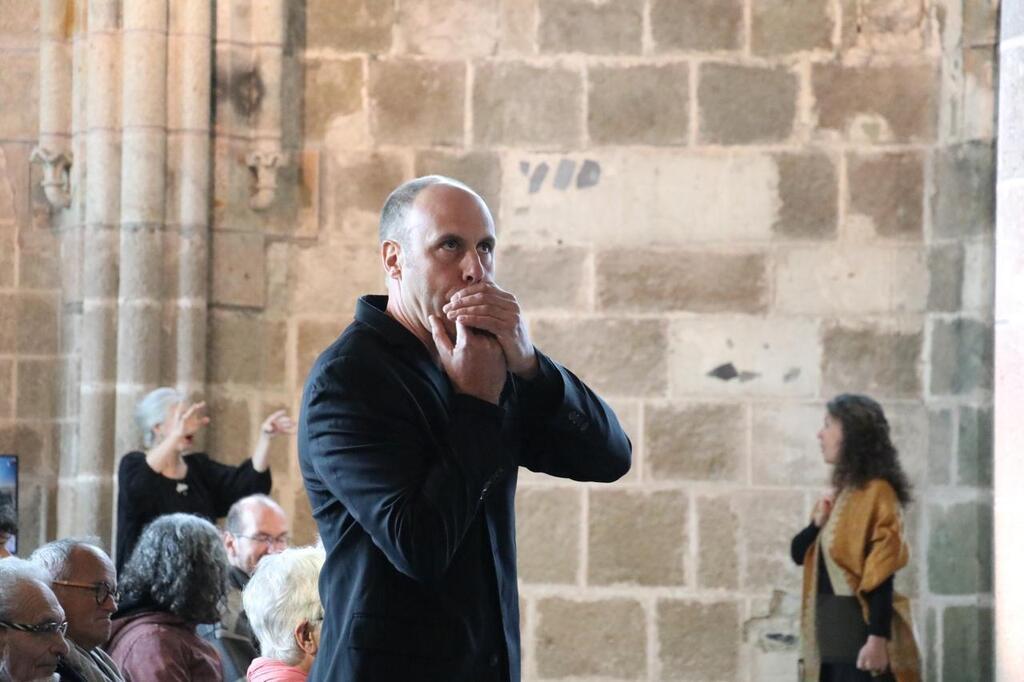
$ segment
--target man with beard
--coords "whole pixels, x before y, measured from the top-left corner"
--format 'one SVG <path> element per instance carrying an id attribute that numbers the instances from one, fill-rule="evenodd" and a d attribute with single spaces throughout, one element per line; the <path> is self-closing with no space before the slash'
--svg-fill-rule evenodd
<path id="1" fill-rule="evenodd" d="M 60 604 L 48 585 L 47 575 L 33 564 L 22 559 L 11 557 L 0 560 L 0 681 L 21 682 L 54 682 L 59 679 L 55 672 L 61 657 L 67 655 L 69 648 L 64 637 L 68 627 Z"/>

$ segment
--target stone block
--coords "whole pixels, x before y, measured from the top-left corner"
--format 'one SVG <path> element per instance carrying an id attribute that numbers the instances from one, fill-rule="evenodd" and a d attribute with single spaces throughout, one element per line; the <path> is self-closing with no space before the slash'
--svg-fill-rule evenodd
<path id="1" fill-rule="evenodd" d="M 740 614 L 740 604 L 730 601 L 707 603 L 685 600 L 660 600 L 657 605 L 657 626 L 661 667 L 664 679 L 737 679 L 740 668 L 739 656 L 741 639 Z"/>
<path id="2" fill-rule="evenodd" d="M 250 385 L 257 385 L 261 384 L 264 352 L 264 322 L 256 315 L 244 312 L 213 310 L 208 319 L 208 369 L 210 382 Z"/>
<path id="3" fill-rule="evenodd" d="M 958 239 L 992 233 L 994 229 L 995 177 L 995 155 L 992 141 L 972 141 L 934 151 L 933 172 L 934 178 L 931 202 L 933 233 L 936 238 Z"/>
<path id="4" fill-rule="evenodd" d="M 728 497 L 700 497 L 697 502 L 698 526 L 697 549 L 697 583 L 700 588 L 711 589 L 737 589 L 739 585 L 740 560 L 739 555 L 739 518 Z"/>
<path id="5" fill-rule="evenodd" d="M 738 481 L 747 458 L 746 432 L 747 411 L 743 405 L 714 404 L 655 405 L 645 406 L 645 455 L 648 476 L 656 480 L 693 480 Z"/>
<path id="6" fill-rule="evenodd" d="M 698 138 L 703 143 L 729 145 L 780 142 L 787 140 L 792 135 L 795 118 L 798 83 L 796 74 L 784 67 L 743 66 L 709 62 L 701 65 L 697 93 L 699 111 Z M 738 101 L 744 102 L 744 106 L 735 106 Z"/>
<path id="7" fill-rule="evenodd" d="M 993 368 L 993 331 L 991 325 L 982 321 L 965 318 L 958 318 L 953 320 L 936 320 L 932 322 L 931 337 L 931 375 L 930 394 L 935 395 L 957 395 L 968 394 L 978 389 L 986 390 L 992 388 Z"/>
<path id="8" fill-rule="evenodd" d="M 599 4 L 586 0 L 538 0 L 538 35 L 540 51 L 550 53 L 579 52 L 594 54 L 639 54 L 641 50 L 643 26 L 643 0 L 608 0 Z"/>
<path id="9" fill-rule="evenodd" d="M 740 581 L 741 587 L 750 590 L 782 590 L 799 592 L 801 569 L 793 564 L 788 552 L 789 545 L 793 535 L 807 525 L 803 495 L 790 491 L 739 492 L 732 497 L 734 508 L 740 520 L 740 534 L 745 560 L 741 569 Z"/>
<path id="10" fill-rule="evenodd" d="M 33 421 L 21 421 L 0 426 L 0 452 L 7 454 L 17 454 L 19 458 L 20 476 L 42 478 L 56 474 L 58 462 L 56 432 L 55 424 Z M 19 515 L 23 520 L 26 515 L 23 510 Z M 24 361 L 19 363 L 19 368 L 23 365 Z M 19 419 L 23 416 L 18 414 Z"/>
<path id="11" fill-rule="evenodd" d="M 364 84 L 363 60 L 359 58 L 336 60 L 307 60 L 304 71 L 305 83 L 303 96 L 304 114 L 304 135 L 307 140 L 322 139 L 334 116 L 347 116 L 362 110 L 364 106 L 362 95 Z"/>
<path id="12" fill-rule="evenodd" d="M 949 409 L 941 409 L 929 413 L 928 477 L 928 483 L 935 485 L 948 485 L 951 481 L 951 470 L 954 459 L 953 446 L 954 442 L 954 433 L 953 412 Z"/>
<path id="13" fill-rule="evenodd" d="M 347 52 L 387 53 L 392 43 L 392 29 L 395 22 L 395 3 L 391 0 L 310 0 L 306 5 L 305 23 L 307 43 L 309 48 L 331 48 Z"/>
<path id="14" fill-rule="evenodd" d="M 30 48 L 37 48 L 40 40 L 40 10 L 42 3 L 26 3 L 21 0 L 1 0 L 0 5 L 0 47 Z M 74 30 L 73 21 L 74 14 L 70 13 L 65 21 L 71 21 L 72 25 L 62 27 L 69 31 Z M 60 39 L 67 39 L 67 35 L 58 34 L 53 37 Z"/>
<path id="15" fill-rule="evenodd" d="M 883 406 L 890 428 L 891 441 L 897 449 L 901 466 L 912 484 L 922 485 L 927 478 L 931 455 L 929 449 L 931 441 L 930 434 L 930 420 L 928 410 L 919 402 L 908 403 L 904 402 L 885 402 Z"/>
<path id="16" fill-rule="evenodd" d="M 588 131 L 591 143 L 614 145 L 686 145 L 689 135 L 689 66 L 685 62 L 661 65 L 591 67 L 588 72 L 589 80 Z"/>
<path id="17" fill-rule="evenodd" d="M 926 251 L 920 246 L 909 245 L 905 247 L 873 245 L 855 246 L 845 244 L 816 247 L 797 247 L 779 252 L 776 265 L 775 308 L 782 313 L 832 315 L 867 313 L 912 313 L 926 310 L 929 292 L 929 277 Z"/>
<path id="18" fill-rule="evenodd" d="M 640 310 L 651 312 L 673 311 L 762 313 L 767 307 L 769 295 L 766 257 L 760 253 L 713 253 L 615 250 L 598 253 L 596 257 L 596 292 L 598 308 L 617 311 Z"/>
<path id="19" fill-rule="evenodd" d="M 973 606 L 949 606 L 943 612 L 943 654 L 942 679 L 946 681 L 955 680 L 959 682 L 990 682 L 996 678 L 994 674 L 995 649 L 993 608 L 989 607 Z"/>
<path id="20" fill-rule="evenodd" d="M 577 579 L 582 511 L 581 496 L 585 493 L 577 488 L 538 488 L 520 487 L 516 497 L 516 514 L 519 579 L 529 583 L 550 583 L 575 584 Z"/>
<path id="21" fill-rule="evenodd" d="M 770 395 L 794 397 L 812 397 L 818 395 L 821 381 L 820 367 L 822 352 L 819 339 L 819 322 L 811 319 L 765 318 L 750 316 L 702 316 L 672 322 L 671 337 L 670 384 L 672 397 L 698 395 L 703 396 Z"/>
<path id="22" fill-rule="evenodd" d="M 928 584 L 930 592 L 939 595 L 969 595 L 992 592 L 993 522 L 991 505 L 983 502 L 962 502 L 947 506 L 929 505 L 928 512 L 930 517 L 928 547 Z"/>
<path id="23" fill-rule="evenodd" d="M 839 7 L 842 14 L 842 34 L 840 40 L 840 49 L 865 53 L 889 53 L 916 54 L 927 50 L 926 33 L 929 29 L 930 15 L 924 4 L 916 2 L 875 2 L 867 4 L 854 0 L 841 0 Z"/>
<path id="24" fill-rule="evenodd" d="M 537 670 L 541 678 L 558 678 L 574 676 L 625 679 L 642 679 L 646 677 L 646 620 L 643 608 L 639 602 L 631 599 L 607 599 L 589 602 L 573 601 L 558 597 L 539 599 L 536 608 L 537 621 L 535 625 L 536 640 L 534 650 Z"/>
<path id="25" fill-rule="evenodd" d="M 265 247 L 263 234 L 213 231 L 211 246 L 211 303 L 218 304 L 260 308 L 265 304 Z"/>
<path id="26" fill-rule="evenodd" d="M 962 50 L 963 70 L 963 95 L 956 103 L 963 108 L 958 124 L 962 132 L 956 135 L 956 139 L 977 140 L 993 140 L 997 135 L 998 120 L 997 83 L 999 58 L 998 49 L 993 45 L 968 46 Z"/>
<path id="27" fill-rule="evenodd" d="M 594 155 L 505 155 L 502 236 L 522 243 L 559 241 L 589 246 L 625 246 L 636 248 L 636 230 L 643 230 L 645 247 L 685 245 L 689 249 L 696 242 L 732 243 L 770 240 L 778 203 L 778 168 L 769 155 L 756 154 L 717 155 L 659 151 L 604 150 Z M 572 216 L 567 220 L 566 205 L 573 206 Z M 740 195 L 732 189 L 739 185 L 745 189 Z"/>
<path id="28" fill-rule="evenodd" d="M 10 294 L 0 294 L 0 353 L 11 352 L 34 355 L 53 354 L 58 351 L 58 330 L 59 294 L 23 291 Z"/>
<path id="29" fill-rule="evenodd" d="M 909 142 L 926 142 L 936 139 L 938 71 L 934 64 L 879 66 L 845 66 L 833 63 L 812 65 L 811 83 L 816 106 L 818 128 L 836 134 L 852 141 L 874 143 Z"/>
<path id="30" fill-rule="evenodd" d="M 563 67 L 543 67 L 511 62 L 486 62 L 476 68 L 473 87 L 473 136 L 475 144 L 481 146 L 536 146 L 554 148 L 572 148 L 580 146 L 582 134 L 583 82 L 579 71 Z M 529 97 L 521 96 L 528 91 Z"/>
<path id="31" fill-rule="evenodd" d="M 944 312 L 954 312 L 960 309 L 964 284 L 964 252 L 962 244 L 945 244 L 929 247 L 928 254 L 929 290 L 927 307 L 929 311 Z"/>
<path id="32" fill-rule="evenodd" d="M 358 296 L 370 293 L 382 293 L 385 289 L 379 248 L 375 241 L 368 245 L 339 245 L 329 241 L 319 243 L 314 247 L 296 249 L 290 281 L 292 313 L 297 316 L 330 316 L 343 326 L 351 319 Z"/>
<path id="33" fill-rule="evenodd" d="M 475 0 L 407 0 L 399 4 L 399 20 L 400 50 L 409 53 L 443 58 L 464 57 L 484 57 L 493 55 L 497 47 L 499 35 L 499 9 L 497 0 L 482 2 Z"/>
<path id="34" fill-rule="evenodd" d="M 629 584 L 651 586 L 676 586 L 684 584 L 686 576 L 684 565 L 688 540 L 687 522 L 688 512 L 687 499 L 684 493 L 675 491 L 642 492 L 627 490 L 590 490 L 588 541 L 588 585 Z"/>
<path id="35" fill-rule="evenodd" d="M 962 293 L 961 297 L 963 310 L 972 312 L 982 317 L 992 314 L 995 297 L 995 244 L 993 239 L 972 240 L 964 244 L 964 267 Z M 1001 241 L 1000 248 L 1005 242 Z"/>
<path id="36" fill-rule="evenodd" d="M 5 98 L 5 102 L 0 106 L 0 129 L 5 140 L 19 140 L 34 141 L 38 136 L 39 123 L 38 104 L 38 54 L 34 51 L 19 51 L 17 52 L 5 52 L 0 60 L 0 92 L 9 93 L 17 93 L 17 97 Z"/>
<path id="37" fill-rule="evenodd" d="M 992 408 L 961 407 L 959 410 L 957 472 L 958 470 L 957 482 L 962 485 L 985 487 L 991 487 L 993 482 L 993 413 Z"/>
<path id="38" fill-rule="evenodd" d="M 12 222 L 23 228 L 33 225 L 40 214 L 48 215 L 43 199 L 37 194 L 42 190 L 33 184 L 33 174 L 40 169 L 37 165 L 33 171 L 33 165 L 30 161 L 31 151 L 35 144 L 35 136 L 31 142 L 13 142 L 0 144 L 0 235 L 11 229 L 10 236 L 14 238 Z"/>
<path id="39" fill-rule="evenodd" d="M 14 413 L 14 395 L 15 391 L 14 376 L 15 363 L 13 359 L 5 358 L 0 360 L 0 419 L 12 417 Z"/>
<path id="40" fill-rule="evenodd" d="M 259 421 L 254 420 L 249 403 L 246 399 L 213 387 L 205 397 L 207 404 L 207 412 L 211 420 L 206 429 L 205 437 L 207 450 L 210 456 L 220 462 L 237 465 L 252 455 L 253 436 L 259 427 Z M 255 415 L 258 420 L 262 421 L 262 415 Z"/>
<path id="41" fill-rule="evenodd" d="M 817 240 L 835 238 L 838 216 L 838 180 L 834 162 L 829 155 L 819 152 L 801 154 L 785 153 L 776 155 L 775 159 L 778 169 L 778 193 L 781 204 L 773 226 L 774 233 L 784 238 Z"/>
<path id="42" fill-rule="evenodd" d="M 304 487 L 299 486 L 298 490 L 293 491 L 294 506 L 290 515 L 293 544 L 297 546 L 314 544 L 318 536 L 318 529 L 312 514 L 310 503 Z"/>
<path id="43" fill-rule="evenodd" d="M 530 323 L 531 336 L 536 346 L 557 361 L 564 363 L 601 395 L 648 397 L 663 395 L 666 389 L 667 360 L 666 356 L 667 334 L 666 324 L 659 320 L 634 320 L 607 318 L 573 320 L 557 319 L 537 319 Z M 630 349 L 629 354 L 622 351 L 626 348 Z"/>
<path id="44" fill-rule="evenodd" d="M 500 28 L 499 51 L 505 54 L 534 54 L 537 50 L 537 25 L 538 0 L 499 0 L 500 9 L 499 24 Z"/>
<path id="45" fill-rule="evenodd" d="M 865 393 L 876 398 L 887 397 L 918 398 L 921 393 L 920 365 L 923 334 L 919 331 L 901 331 L 869 326 L 855 327 L 836 324 L 826 328 L 822 336 L 823 358 L 822 363 L 823 393 L 829 395 L 847 392 Z"/>
<path id="46" fill-rule="evenodd" d="M 16 415 L 17 419 L 53 419 L 57 413 L 57 400 L 59 369 L 59 362 L 55 359 L 17 359 Z"/>
<path id="47" fill-rule="evenodd" d="M 364 246 L 376 246 L 378 242 L 378 231 L 375 224 L 372 229 L 354 234 L 345 229 L 346 220 L 354 210 L 373 215 L 372 222 L 376 223 L 387 196 L 409 177 L 402 157 L 388 152 L 338 152 L 326 154 L 322 191 L 326 225 L 329 230 L 343 233 L 348 241 Z"/>
<path id="48" fill-rule="evenodd" d="M 658 51 L 709 51 L 740 50 L 743 40 L 743 3 L 739 0 L 695 0 L 684 2 L 673 0 L 651 0 L 650 21 L 653 40 Z"/>
<path id="49" fill-rule="evenodd" d="M 297 376 L 305 378 L 318 356 L 340 335 L 345 325 L 337 321 L 311 320 L 297 320 L 297 356 L 296 360 Z"/>
<path id="50" fill-rule="evenodd" d="M 757 0 L 752 4 L 751 49 L 755 54 L 769 56 L 781 55 L 813 50 L 831 50 L 835 19 L 831 10 L 832 5 L 826 0 Z"/>
<path id="51" fill-rule="evenodd" d="M 454 178 L 472 187 L 484 200 L 491 211 L 499 232 L 501 227 L 499 222 L 502 176 L 501 160 L 496 152 L 474 151 L 460 153 L 432 150 L 422 150 L 417 152 L 414 162 L 414 176 L 419 177 L 426 175 L 438 174 Z"/>
<path id="52" fill-rule="evenodd" d="M 287 340 L 288 332 L 287 323 L 283 320 L 264 319 L 263 328 L 262 378 L 265 387 L 283 386 L 286 381 L 287 353 Z"/>
<path id="53" fill-rule="evenodd" d="M 458 146 L 464 142 L 464 111 L 466 70 L 464 64 L 405 59 L 371 60 L 369 74 L 369 93 L 371 105 L 371 128 L 377 142 L 386 144 L 434 146 Z"/>
<path id="54" fill-rule="evenodd" d="M 505 246 L 498 244 L 496 279 L 500 286 L 516 295 L 522 309 L 528 317 L 533 310 L 550 308 L 581 311 L 587 309 L 589 302 L 589 257 L 586 249 L 570 246 L 533 247 L 514 245 Z"/>
<path id="55" fill-rule="evenodd" d="M 869 219 L 876 235 L 889 238 L 920 239 L 923 234 L 922 219 L 924 172 L 922 156 L 917 152 L 896 152 L 883 154 L 864 155 L 851 154 L 847 161 L 849 204 L 849 212 Z"/>
<path id="56" fill-rule="evenodd" d="M 0 288 L 12 288 L 15 284 L 16 265 L 18 256 L 17 251 L 16 227 L 12 224 L 6 225 L 0 224 Z"/>
<path id="57" fill-rule="evenodd" d="M 752 437 L 751 451 L 753 483 L 757 485 L 794 485 L 821 486 L 828 478 L 828 468 L 824 463 L 816 435 L 822 426 L 825 413 L 824 405 L 810 404 L 777 403 L 753 406 Z"/>

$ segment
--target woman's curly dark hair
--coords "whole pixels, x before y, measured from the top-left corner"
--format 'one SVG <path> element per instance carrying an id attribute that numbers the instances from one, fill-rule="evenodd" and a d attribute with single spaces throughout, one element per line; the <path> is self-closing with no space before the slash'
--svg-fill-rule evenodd
<path id="1" fill-rule="evenodd" d="M 879 403 L 870 397 L 852 394 L 840 394 L 827 403 L 827 410 L 831 416 L 839 421 L 842 427 L 843 438 L 838 460 L 833 470 L 832 481 L 837 490 L 846 487 L 861 488 L 873 479 L 883 479 L 893 487 L 900 502 L 904 506 L 912 501 L 911 486 L 899 462 L 897 450 L 891 442 L 889 424 Z"/>
<path id="2" fill-rule="evenodd" d="M 216 623 L 227 595 L 228 558 L 217 530 L 208 520 L 188 514 L 176 513 L 159 517 L 147 525 L 123 570 L 120 582 L 123 610 L 146 607 L 168 612 L 193 623 Z"/>

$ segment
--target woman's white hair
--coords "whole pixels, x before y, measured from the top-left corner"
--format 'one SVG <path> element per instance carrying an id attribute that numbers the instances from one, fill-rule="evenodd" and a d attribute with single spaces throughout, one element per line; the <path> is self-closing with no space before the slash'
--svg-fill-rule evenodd
<path id="1" fill-rule="evenodd" d="M 297 665 L 302 659 L 303 653 L 296 641 L 293 630 L 300 624 L 307 621 L 318 628 L 323 616 L 318 590 L 319 573 L 326 557 L 323 549 L 315 547 L 289 548 L 280 553 L 266 556 L 260 561 L 242 596 L 243 606 L 251 627 L 259 642 L 262 656 L 280 661 L 288 665 Z"/>
<path id="2" fill-rule="evenodd" d="M 185 397 L 175 389 L 167 387 L 162 387 L 154 390 L 145 395 L 139 402 L 135 411 L 136 421 L 143 435 L 143 443 L 146 448 L 153 447 L 155 440 L 154 427 L 162 423 L 165 419 L 171 406 L 185 401 Z"/>

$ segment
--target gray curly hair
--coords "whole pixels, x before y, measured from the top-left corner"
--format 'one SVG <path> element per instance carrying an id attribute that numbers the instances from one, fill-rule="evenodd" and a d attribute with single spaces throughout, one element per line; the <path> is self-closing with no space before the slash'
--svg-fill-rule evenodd
<path id="1" fill-rule="evenodd" d="M 120 580 L 123 610 L 129 610 L 135 607 L 152 606 L 195 623 L 214 623 L 218 621 L 227 593 L 228 559 L 219 534 L 215 526 L 206 520 L 189 514 L 176 513 L 159 517 L 146 527 L 124 568 Z"/>

